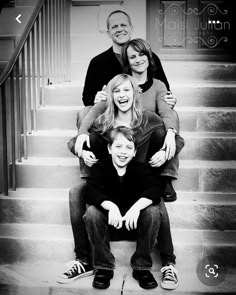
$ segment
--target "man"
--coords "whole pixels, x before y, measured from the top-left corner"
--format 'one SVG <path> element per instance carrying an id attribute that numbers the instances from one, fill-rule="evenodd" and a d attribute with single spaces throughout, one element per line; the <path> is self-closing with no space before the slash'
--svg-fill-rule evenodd
<path id="1" fill-rule="evenodd" d="M 109 242 L 112 231 L 125 231 L 128 238 L 133 231 L 136 231 L 137 248 L 131 258 L 131 266 L 133 270 L 133 277 L 138 281 L 140 286 L 145 289 L 151 289 L 157 287 L 157 283 L 150 271 L 152 264 L 151 252 L 155 244 L 160 225 L 160 209 L 158 205 L 160 203 L 162 192 L 160 182 L 160 178 L 154 178 L 150 167 L 145 163 L 136 162 L 132 160 L 136 153 L 136 145 L 133 131 L 126 127 L 120 126 L 113 130 L 109 136 L 108 147 L 110 158 L 96 163 L 91 169 L 88 180 L 87 203 L 90 204 L 85 213 L 84 219 L 93 251 L 93 263 L 96 271 L 93 283 L 93 288 L 104 289 L 110 287 L 110 280 L 113 276 L 115 265 L 115 259 L 110 249 Z"/>

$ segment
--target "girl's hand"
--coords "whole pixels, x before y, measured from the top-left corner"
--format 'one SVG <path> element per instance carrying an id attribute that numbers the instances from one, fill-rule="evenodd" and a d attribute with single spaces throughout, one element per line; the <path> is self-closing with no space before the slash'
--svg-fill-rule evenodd
<path id="1" fill-rule="evenodd" d="M 123 218 L 124 222 L 125 220 L 125 226 L 128 231 L 133 230 L 137 228 L 137 224 L 140 213 L 140 210 L 138 208 L 132 207 L 126 212 L 126 213 L 124 217 Z"/>
<path id="2" fill-rule="evenodd" d="M 103 101 L 105 100 L 106 102 L 108 94 L 107 93 L 105 90 L 106 90 L 106 85 L 104 85 L 102 89 L 102 91 L 98 91 L 96 95 L 94 100 L 94 104 L 99 103 L 97 102 Z"/>
<path id="3" fill-rule="evenodd" d="M 95 155 L 90 151 L 83 150 L 82 153 L 81 157 L 82 157 L 85 163 L 88 167 L 92 167 L 96 162 L 97 164 L 98 159 L 96 159 Z"/>
<path id="4" fill-rule="evenodd" d="M 80 158 L 81 154 L 82 156 L 83 146 L 86 141 L 87 146 L 90 147 L 89 135 L 87 134 L 81 134 L 77 137 L 75 145 L 75 153 L 77 153 Z"/>
<path id="5" fill-rule="evenodd" d="M 154 168 L 156 167 L 160 167 L 162 165 L 166 162 L 166 152 L 165 150 L 161 150 L 157 152 L 151 157 L 151 158 L 149 162 L 150 166 Z"/>

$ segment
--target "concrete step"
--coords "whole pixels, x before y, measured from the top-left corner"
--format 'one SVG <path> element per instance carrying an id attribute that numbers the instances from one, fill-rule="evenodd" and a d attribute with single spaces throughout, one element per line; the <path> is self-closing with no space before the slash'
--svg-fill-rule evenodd
<path id="1" fill-rule="evenodd" d="M 77 184 L 81 181 L 79 175 L 79 161 L 77 157 L 71 158 L 42 158 L 32 157 L 17 164 L 17 187 L 24 188 L 69 188 Z M 180 160 L 179 178 L 174 184 L 177 190 L 188 191 L 213 192 L 234 192 L 236 189 L 235 176 L 236 178 L 236 161 L 216 161 Z"/>
<path id="2" fill-rule="evenodd" d="M 191 106 L 220 107 L 235 107 L 236 105 L 234 98 L 236 94 L 236 84 L 233 82 L 215 82 L 211 81 L 209 82 L 201 82 L 197 83 L 193 82 L 176 82 L 171 84 L 171 89 L 173 93 L 177 99 L 177 106 Z M 64 106 L 75 105 L 73 106 L 83 105 L 82 96 L 83 84 L 80 84 L 73 82 L 56 85 L 50 85 L 45 88 L 45 101 L 46 105 L 66 105 Z"/>
<path id="3" fill-rule="evenodd" d="M 177 100 L 177 106 L 193 106 L 198 107 L 202 106 L 207 107 L 236 107 L 235 97 L 236 93 L 236 82 L 229 82 L 225 81 L 221 82 L 211 82 L 213 81 L 207 82 L 184 82 L 178 82 L 171 84 L 172 93 L 176 96 Z"/>
<path id="4" fill-rule="evenodd" d="M 176 107 L 176 111 L 178 112 L 180 120 L 180 127 L 182 131 L 188 131 L 209 132 L 236 132 L 236 108 L 218 108 L 196 107 Z"/>
<path id="5" fill-rule="evenodd" d="M 193 107 L 175 107 L 179 115 L 181 127 L 181 131 L 216 132 L 236 132 L 236 108 L 223 108 Z M 82 108 L 75 106 L 48 106 L 43 108 L 42 108 L 37 111 L 37 129 L 40 130 L 41 129 L 45 130 L 52 129 L 71 129 L 76 128 L 76 114 Z"/>
<path id="6" fill-rule="evenodd" d="M 224 133 L 202 132 L 181 132 L 181 134 L 185 140 L 185 146 L 180 155 L 180 159 L 211 160 L 236 160 L 236 151 L 234 147 L 236 144 L 236 133 Z M 70 139 L 77 134 L 76 130 L 39 130 L 34 132 L 28 136 L 29 153 L 29 157 L 75 157 L 67 148 L 67 144 Z"/>
<path id="7" fill-rule="evenodd" d="M 198 81 L 235 81 L 236 73 L 236 63 L 225 62 L 201 61 L 170 61 L 164 60 L 162 63 L 165 73 L 168 78 L 169 83 L 172 84 L 172 82 L 181 81 L 194 81 L 197 85 Z"/>
<path id="8" fill-rule="evenodd" d="M 111 281 L 111 286 L 106 290 L 100 291 L 92 287 L 92 283 L 94 276 L 87 277 L 79 279 L 68 285 L 56 283 L 56 279 L 57 275 L 65 271 L 65 264 L 54 262 L 46 263 L 18 263 L 10 265 L 0 265 L 0 290 L 2 295 L 36 295 L 40 294 L 49 295 L 69 295 L 73 294 L 88 295 L 96 295 L 102 291 L 102 294 L 117 295 L 137 294 L 148 295 L 164 295 L 168 292 L 160 287 L 161 277 L 160 270 L 152 272 L 159 285 L 158 287 L 152 290 L 145 290 L 139 287 L 138 283 L 132 278 L 132 274 L 130 268 L 119 268 L 115 270 L 114 277 Z M 226 280 L 219 285 L 210 287 L 202 283 L 198 278 L 195 272 L 186 273 L 184 272 L 178 272 L 179 283 L 177 289 L 173 292 L 178 295 L 203 295 L 210 294 L 212 295 L 235 294 L 236 287 L 235 278 L 235 270 L 227 273 Z"/>
<path id="9" fill-rule="evenodd" d="M 218 230 L 236 230 L 236 193 L 207 193 L 189 192 L 177 191 L 178 201 L 171 203 L 166 203 L 171 223 L 171 228 L 176 229 L 182 229 L 180 228 L 191 229 Z M 69 207 L 69 189 L 18 189 L 15 192 L 11 191 L 7 197 L 0 194 L 0 223 L 4 223 L 51 224 L 61 224 L 66 225 L 70 224 Z"/>
<path id="10" fill-rule="evenodd" d="M 208 160 L 236 160 L 236 149 L 234 148 L 236 143 L 236 133 L 230 133 L 222 132 L 224 133 L 216 132 L 217 133 L 209 132 L 181 132 L 181 134 L 185 140 L 185 145 L 183 149 L 180 154 L 180 159 Z"/>
<path id="11" fill-rule="evenodd" d="M 50 261 L 65 262 L 74 258 L 73 249 L 74 245 L 72 235 L 71 226 L 34 224 L 0 224 L 0 247 L 1 259 L 0 264 L 22 262 L 45 262 Z M 224 261 L 228 268 L 236 268 L 236 262 L 234 258 L 236 254 L 236 231 L 220 231 L 172 229 L 172 237 L 176 255 L 178 268 L 181 271 L 194 271 L 198 263 L 203 258 L 207 256 L 215 256 Z M 117 267 L 128 267 L 130 264 L 130 258 L 135 248 L 135 242 L 121 241 L 111 243 L 112 252 L 116 258 L 116 263 Z M 160 269 L 160 261 L 158 251 L 155 250 L 153 254 L 154 263 L 153 268 L 155 270 Z M 187 255 L 189 259 L 181 259 Z"/>

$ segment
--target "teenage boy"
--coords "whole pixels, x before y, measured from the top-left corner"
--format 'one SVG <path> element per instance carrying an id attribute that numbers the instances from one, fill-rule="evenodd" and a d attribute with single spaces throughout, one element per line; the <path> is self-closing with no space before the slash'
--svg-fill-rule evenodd
<path id="1" fill-rule="evenodd" d="M 84 216 L 86 227 L 93 251 L 93 262 L 95 270 L 95 276 L 93 282 L 93 288 L 104 289 L 110 287 L 110 280 L 113 276 L 113 271 L 115 267 L 115 259 L 110 249 L 109 242 L 109 227 L 118 230 L 125 228 L 129 231 L 136 230 L 137 247 L 131 258 L 131 265 L 133 269 L 133 277 L 138 281 L 140 286 L 145 289 L 151 289 L 157 287 L 157 283 L 150 271 L 152 264 L 151 252 L 155 244 L 160 225 L 160 212 L 158 204 L 160 202 L 162 193 L 160 179 L 153 179 L 151 168 L 145 164 L 132 161 L 136 151 L 134 134 L 131 129 L 122 126 L 115 129 L 111 132 L 108 144 L 108 150 L 111 158 L 97 163 L 92 167 L 87 186 L 87 203 L 91 205 L 88 207 Z"/>

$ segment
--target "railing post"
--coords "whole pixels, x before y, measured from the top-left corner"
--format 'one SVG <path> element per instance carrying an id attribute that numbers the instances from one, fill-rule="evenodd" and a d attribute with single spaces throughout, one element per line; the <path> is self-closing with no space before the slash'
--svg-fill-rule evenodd
<path id="1" fill-rule="evenodd" d="M 15 139 L 16 135 L 15 124 L 15 106 L 14 87 L 14 79 L 13 70 L 10 76 L 10 86 L 11 104 L 11 136 L 12 154 L 12 161 L 11 178 L 12 188 L 15 192 L 16 188 L 16 151 L 15 147 L 16 143 Z"/>
<path id="2" fill-rule="evenodd" d="M 6 119 L 7 121 L 6 114 L 6 94 L 5 83 L 4 83 L 1 88 L 2 107 L 2 132 L 3 150 L 3 185 L 4 195 L 7 196 L 8 194 L 8 162 L 7 143 L 7 124 Z"/>

